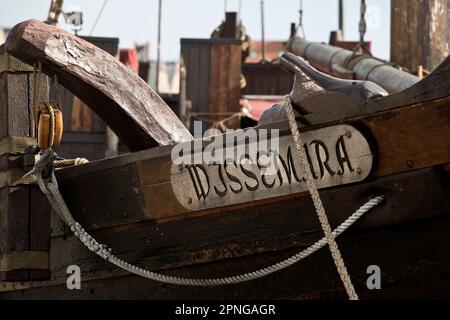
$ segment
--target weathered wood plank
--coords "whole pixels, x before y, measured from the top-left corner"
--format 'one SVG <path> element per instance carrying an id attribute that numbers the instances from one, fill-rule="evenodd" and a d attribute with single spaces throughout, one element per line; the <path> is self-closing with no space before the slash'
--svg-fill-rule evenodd
<path id="1" fill-rule="evenodd" d="M 440 62 L 448 56 L 448 47 L 449 43 L 448 30 L 450 26 L 448 16 L 448 11 L 450 7 L 450 1 L 445 0 L 412 1 L 402 0 L 393 0 L 391 3 L 391 61 L 401 66 L 417 72 L 418 66 L 421 65 L 425 68 L 431 71 L 438 66 Z"/>
<path id="2" fill-rule="evenodd" d="M 159 145 L 166 145 L 190 140 L 192 136 L 166 104 L 143 80 L 112 56 L 88 42 L 54 26 L 50 26 L 36 20 L 28 20 L 14 27 L 9 34 L 5 46 L 6 50 L 26 61 L 32 63 L 38 61 L 42 62 L 44 72 L 57 75 L 61 83 L 86 103 L 112 128 L 122 141 L 133 151 L 141 150 Z"/>
<path id="3" fill-rule="evenodd" d="M 240 107 L 239 102 L 240 93 L 239 82 L 241 55 L 240 41 L 235 39 L 181 39 L 181 49 L 182 57 L 186 67 L 187 84 L 186 91 L 186 99 L 192 101 L 192 115 L 191 124 L 194 120 L 198 121 L 201 118 L 205 118 L 211 121 L 219 121 L 224 118 L 223 112 L 238 112 Z M 236 127 L 236 120 L 232 124 L 230 120 L 229 127 Z M 207 129 L 207 123 L 204 123 L 203 129 Z M 194 113 L 202 113 L 202 115 L 197 115 Z"/>
<path id="4" fill-rule="evenodd" d="M 47 262 L 49 265 L 50 253 L 50 211 L 51 213 L 50 205 L 43 196 L 41 191 L 38 186 L 31 186 L 29 199 L 30 203 L 30 220 L 29 231 L 30 233 L 29 250 L 33 252 L 41 252 L 42 254 L 47 253 Z M 50 269 L 41 269 L 31 268 L 29 271 L 29 278 L 32 280 L 45 280 L 50 279 Z"/>
<path id="5" fill-rule="evenodd" d="M 220 159 L 228 159 L 219 163 L 207 165 L 206 162 L 193 164 L 191 157 L 184 158 L 186 164 L 181 164 L 182 158 L 175 164 L 171 165 L 170 178 L 172 190 L 178 201 L 187 210 L 196 211 L 245 203 L 308 191 L 302 169 L 295 152 L 295 145 L 291 135 L 286 135 L 275 139 L 255 139 L 246 145 L 248 150 L 244 152 L 237 147 L 230 146 L 225 149 L 215 151 L 216 160 L 220 154 Z M 303 137 L 303 145 L 310 163 L 313 176 L 319 189 L 363 181 L 372 171 L 373 157 L 370 146 L 364 135 L 350 125 L 340 125 L 304 132 Z M 197 152 L 193 156 L 203 156 Z M 223 148 L 221 143 L 218 147 Z"/>
<path id="6" fill-rule="evenodd" d="M 353 233 L 337 240 L 344 255 L 347 267 L 361 299 L 414 299 L 447 298 L 450 284 L 448 247 L 450 244 L 447 230 L 450 226 L 450 222 L 448 218 L 383 229 L 363 233 Z M 114 276 L 112 272 L 106 270 L 101 276 L 90 278 L 87 273 L 82 274 L 81 290 L 67 290 L 65 279 L 43 283 L 36 283 L 32 286 L 24 284 L 0 284 L 0 290 L 10 292 L 1 292 L 0 298 L 5 299 L 175 299 L 255 299 L 293 298 L 310 299 L 330 298 L 345 299 L 345 294 L 328 251 L 324 249 L 289 268 L 264 278 L 237 285 L 218 287 L 189 287 L 166 285 L 132 275 Z M 167 270 L 163 272 L 175 276 L 198 277 L 214 277 L 245 272 L 279 261 L 295 253 L 299 247 L 282 251 L 256 254 L 238 259 L 226 259 L 215 262 Z M 367 275 L 366 270 L 369 265 L 378 265 L 381 269 L 382 290 L 368 290 L 366 286 Z"/>
<path id="7" fill-rule="evenodd" d="M 163 269 L 179 267 L 186 265 L 197 265 L 212 261 L 245 256 L 300 246 L 306 246 L 323 236 L 310 199 L 297 199 L 282 201 L 276 206 L 259 206 L 250 211 L 243 208 L 231 212 L 165 223 L 148 222 L 123 226 L 118 226 L 93 233 L 96 238 L 112 247 L 115 253 L 132 262 L 142 264 L 151 269 Z M 366 233 L 370 230 L 389 226 L 406 225 L 443 215 L 448 217 L 450 213 L 450 191 L 447 178 L 442 172 L 433 170 L 424 170 L 396 176 L 392 176 L 359 185 L 322 191 L 321 196 L 327 208 L 336 208 L 330 216 L 331 225 L 336 225 L 342 221 L 359 205 L 372 195 L 381 192 L 387 197 L 387 203 L 375 209 L 353 226 L 351 233 Z M 76 238 L 69 236 L 52 239 L 52 272 L 56 281 L 65 281 L 65 269 L 67 265 L 75 263 L 83 267 L 83 279 L 117 276 L 125 273 L 110 272 L 111 266 L 98 258 L 80 244 Z"/>
<path id="8" fill-rule="evenodd" d="M 234 257 L 240 257 L 258 253 L 284 249 L 299 245 L 307 246 L 323 236 L 310 199 L 297 197 L 278 202 L 271 205 L 260 204 L 251 208 L 236 208 L 225 212 L 166 222 L 151 221 L 112 227 L 94 232 L 95 238 L 114 249 L 114 253 L 129 261 L 145 265 L 151 269 L 163 269 L 203 263 Z M 353 231 L 367 232 L 368 230 L 411 223 L 450 214 L 450 190 L 445 177 L 438 171 L 427 169 L 420 171 L 382 178 L 362 184 L 325 190 L 320 192 L 324 205 L 329 211 L 330 223 L 335 226 L 343 221 L 371 196 L 382 193 L 386 196 L 387 203 L 376 208 L 352 227 Z M 65 276 L 65 267 L 69 264 L 82 265 L 86 272 L 108 270 L 112 267 L 95 256 L 80 244 L 79 240 L 71 236 L 62 236 L 52 239 L 53 271 L 54 277 Z"/>
<path id="9" fill-rule="evenodd" d="M 74 213 L 81 214 L 88 227 L 93 227 L 93 222 L 108 213 L 110 219 L 116 223 L 135 222 L 141 220 L 182 218 L 193 213 L 181 206 L 174 195 L 170 181 L 170 171 L 172 164 L 170 156 L 171 147 L 148 150 L 113 159 L 105 160 L 75 168 L 64 169 L 57 174 L 61 182 L 62 191 Z M 378 177 L 450 163 L 450 142 L 447 138 L 450 134 L 450 102 L 438 101 L 393 110 L 344 121 L 368 133 L 374 147 L 374 154 L 377 159 L 374 169 L 370 177 Z M 142 210 L 133 211 L 131 220 L 121 218 L 123 212 L 115 209 L 116 201 L 110 206 L 107 200 L 110 193 L 119 194 L 125 191 L 123 185 L 136 186 L 136 192 L 143 201 Z M 243 207 L 248 208 L 262 204 L 275 206 L 286 197 L 277 197 L 269 199 L 232 206 L 228 206 L 200 211 L 194 215 L 228 211 Z M 119 185 L 108 184 L 108 191 L 103 191 L 106 181 L 110 181 L 113 170 L 127 166 L 135 167 L 126 175 L 121 176 L 122 181 Z M 95 191 L 95 196 L 105 200 L 102 207 L 96 206 L 94 211 L 92 196 L 86 194 L 86 183 Z M 308 196 L 304 193 L 290 195 L 289 197 Z M 71 192 L 64 192 L 66 184 Z M 301 130 L 310 130 L 316 127 L 310 127 Z M 281 136 L 289 132 L 282 132 Z M 79 183 L 80 179 L 86 179 Z"/>
<path id="10" fill-rule="evenodd" d="M 17 64 L 0 71 L 0 134 L 2 144 L 0 162 L 1 187 L 0 192 L 0 257 L 3 269 L 0 273 L 0 278 L 5 281 L 19 280 L 24 281 L 49 278 L 48 266 L 44 270 L 40 259 L 46 256 L 48 261 L 49 252 L 50 224 L 48 203 L 40 192 L 36 192 L 36 187 L 25 186 L 17 187 L 12 187 L 13 182 L 24 174 L 24 157 L 20 154 L 26 146 L 34 143 L 35 129 L 35 123 L 32 100 L 33 77 L 30 70 Z M 39 96 L 41 100 L 48 100 L 47 78 L 42 74 Z M 6 53 L 5 54 L 3 44 L 0 48 L 0 58 L 8 62 L 12 57 Z M 47 206 L 47 216 L 41 209 Z"/>
<path id="11" fill-rule="evenodd" d="M 9 253 L 29 251 L 29 225 L 30 221 L 29 216 L 29 187 L 19 188 L 9 188 L 0 188 L 0 236 L 0 258 L 6 258 Z M 8 270 L 0 271 L 0 280 L 5 281 L 28 280 L 28 269 L 12 269 Z"/>

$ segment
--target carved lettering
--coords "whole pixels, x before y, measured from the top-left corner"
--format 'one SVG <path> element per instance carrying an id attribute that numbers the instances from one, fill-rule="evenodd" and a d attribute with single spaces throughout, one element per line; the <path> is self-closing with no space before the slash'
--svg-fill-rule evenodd
<path id="1" fill-rule="evenodd" d="M 215 203 L 221 205 L 245 202 L 296 192 L 306 192 L 307 188 L 302 168 L 295 149 L 296 148 L 291 136 L 282 136 L 279 141 L 279 149 L 258 150 L 254 155 L 246 152 L 239 159 L 229 158 L 222 163 L 186 165 L 187 170 L 181 171 L 175 167 L 172 184 L 174 193 L 183 205 L 194 210 L 214 207 Z M 373 158 L 368 144 L 364 137 L 355 129 L 346 125 L 339 125 L 340 130 L 334 135 L 333 127 L 321 129 L 311 132 L 309 137 L 304 138 L 303 148 L 314 179 L 318 188 L 328 187 L 363 180 L 369 173 L 373 162 Z M 364 169 L 356 172 L 355 167 Z M 227 148 L 237 148 L 229 144 Z"/>

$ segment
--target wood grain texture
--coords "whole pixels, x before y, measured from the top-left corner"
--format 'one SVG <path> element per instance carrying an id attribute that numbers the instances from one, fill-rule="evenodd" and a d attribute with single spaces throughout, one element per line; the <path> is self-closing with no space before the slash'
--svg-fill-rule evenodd
<path id="1" fill-rule="evenodd" d="M 284 259 L 311 244 L 323 236 L 310 199 L 292 199 L 271 207 L 262 205 L 250 211 L 243 209 L 231 212 L 163 223 L 151 221 L 95 231 L 94 235 L 98 240 L 111 246 L 116 254 L 133 263 L 171 275 L 191 277 L 216 277 L 251 271 Z M 362 202 L 375 193 L 382 192 L 387 196 L 387 202 L 373 210 L 354 225 L 352 229 L 338 239 L 353 279 L 362 291 L 367 278 L 366 267 L 371 264 L 381 265 L 383 272 L 383 288 L 389 284 L 393 286 L 399 281 L 409 279 L 411 287 L 421 277 L 448 273 L 449 263 L 446 247 L 449 240 L 447 233 L 450 212 L 449 190 L 441 171 L 423 170 L 405 174 L 378 179 L 364 184 L 322 191 L 321 195 L 327 208 L 334 208 L 329 222 L 334 226 L 341 222 Z M 331 289 L 338 292 L 342 289 L 328 250 L 321 250 L 310 257 L 288 269 L 262 279 L 238 285 L 209 288 L 182 287 L 162 284 L 129 275 L 96 257 L 73 236 L 52 238 L 52 270 L 54 277 L 49 282 L 12 285 L 0 284 L 0 291 L 27 289 L 22 297 L 60 297 L 79 298 L 83 297 L 102 298 L 186 298 L 190 297 L 243 298 L 276 298 L 309 294 Z M 70 293 L 65 286 L 67 265 L 75 263 L 81 266 L 83 274 L 82 290 Z M 2 297 L 16 297 L 24 291 L 2 293 Z M 396 297 L 408 297 L 411 293 L 406 290 L 401 295 Z M 148 288 L 160 288 L 156 295 Z M 390 294 L 395 297 L 395 289 L 391 288 Z M 432 288 L 439 288 L 438 283 L 433 283 Z M 366 291 L 367 297 L 371 297 L 371 291 Z M 436 289 L 433 296 L 440 295 Z"/>
<path id="2" fill-rule="evenodd" d="M 0 255 L 4 255 L 10 252 L 19 251 L 27 251 L 29 248 L 29 225 L 30 221 L 29 216 L 29 187 L 19 188 L 0 188 L 0 203 L 1 207 L 0 214 Z M 13 270 L 0 272 L 0 279 L 4 281 L 19 280 L 28 280 L 28 270 L 24 269 L 25 270 Z"/>
<path id="3" fill-rule="evenodd" d="M 71 115 L 70 131 L 75 132 L 84 132 L 88 133 L 92 131 L 92 113 L 88 106 L 83 103 L 78 97 L 74 96 L 73 95 Z"/>
<path id="4" fill-rule="evenodd" d="M 416 72 L 419 65 L 431 71 L 435 69 L 449 54 L 450 34 L 449 32 L 450 22 L 448 13 L 450 9 L 450 0 L 419 0 L 415 1 L 401 0 L 393 0 L 391 3 L 391 61 Z"/>
<path id="5" fill-rule="evenodd" d="M 181 52 L 184 63 L 185 62 L 187 79 L 186 88 L 186 99 L 192 101 L 192 109 L 188 111 L 195 113 L 204 113 L 200 118 L 206 118 L 212 121 L 219 121 L 227 116 L 222 115 L 215 115 L 215 113 L 230 113 L 239 112 L 240 84 L 241 50 L 239 40 L 233 39 L 181 39 Z M 226 125 L 234 128 L 239 126 L 238 121 L 230 121 Z M 199 119 L 193 115 L 192 122 Z M 208 126 L 205 123 L 203 128 L 206 130 Z"/>
<path id="6" fill-rule="evenodd" d="M 286 200 L 286 197 L 277 197 L 235 205 L 230 205 L 201 211 L 194 213 L 182 207 L 177 200 L 170 182 L 171 156 L 171 147 L 163 147 L 140 152 L 114 159 L 108 159 L 75 168 L 62 169 L 57 175 L 63 192 L 66 185 L 70 187 L 70 191 L 64 194 L 69 205 L 78 214 L 82 214 L 83 220 L 93 227 L 95 221 L 107 213 L 113 222 L 123 224 L 142 220 L 155 219 L 161 220 L 182 219 L 190 216 L 205 215 L 261 205 L 276 206 Z M 369 116 L 358 117 L 338 122 L 352 125 L 365 134 L 374 150 L 375 162 L 374 169 L 369 178 L 378 177 L 442 165 L 450 162 L 450 140 L 446 137 L 450 136 L 450 101 L 442 100 L 376 113 Z M 141 200 L 137 199 L 136 204 L 142 201 L 141 206 L 132 206 L 138 211 L 133 211 L 133 219 L 129 220 L 122 217 L 123 212 L 115 208 L 117 202 L 102 201 L 102 206 L 94 205 L 92 200 L 94 196 L 91 191 L 87 191 L 86 184 L 101 198 L 107 199 L 110 193 L 117 194 L 128 192 L 124 185 L 136 187 Z M 119 184 L 108 183 L 108 191 L 103 191 L 106 181 L 111 181 L 114 170 L 124 170 Z M 308 197 L 307 193 L 290 194 L 287 198 L 295 198 Z M 289 127 L 281 128 L 281 136 L 289 133 Z M 319 125 L 300 129 L 304 131 L 323 126 Z M 126 168 L 131 166 L 135 168 L 125 174 Z M 112 225 L 106 222 L 103 227 Z M 94 227 L 102 227 L 99 223 Z M 59 229 L 55 227 L 55 232 Z"/>
<path id="7" fill-rule="evenodd" d="M 450 284 L 449 269 L 449 257 L 446 250 L 450 244 L 447 231 L 450 226 L 449 218 L 440 220 L 426 221 L 394 228 L 378 229 L 371 232 L 353 234 L 338 240 L 340 248 L 345 256 L 346 263 L 361 299 L 447 299 Z M 83 277 L 82 290 L 67 290 L 65 281 L 54 281 L 28 288 L 25 284 L 8 285 L 9 291 L 0 293 L 0 299 L 185 299 L 189 300 L 204 299 L 242 299 L 334 299 L 345 300 L 346 296 L 327 250 L 320 250 L 312 256 L 289 268 L 264 278 L 237 285 L 218 287 L 190 287 L 166 285 L 127 274 L 115 277 L 107 270 L 93 278 Z M 298 247 L 275 252 L 262 253 L 236 259 L 226 259 L 214 262 L 165 270 L 164 272 L 173 276 L 200 277 L 210 277 L 251 271 L 257 266 L 264 266 L 288 257 L 298 251 Z M 366 284 L 367 277 L 366 268 L 373 264 L 382 266 L 382 290 L 368 290 Z"/>
<path id="8" fill-rule="evenodd" d="M 161 98 L 141 79 L 112 56 L 86 41 L 56 27 L 47 25 L 36 20 L 28 20 L 12 28 L 5 45 L 7 51 L 31 63 L 38 61 L 42 62 L 44 72 L 57 75 L 61 84 L 68 88 L 94 110 L 115 132 L 131 151 L 135 151 L 160 145 L 165 145 L 191 140 L 191 135 Z"/>
<path id="9" fill-rule="evenodd" d="M 50 241 L 50 209 L 44 195 L 35 187 L 26 186 L 16 187 L 10 187 L 14 181 L 24 174 L 24 160 L 17 149 L 5 142 L 10 141 L 15 144 L 19 141 L 32 141 L 35 136 L 35 125 L 32 101 L 33 75 L 28 71 L 6 71 L 0 73 L 0 134 L 4 141 L 3 153 L 0 158 L 0 176 L 4 178 L 1 183 L 6 187 L 0 188 L 0 256 L 11 258 L 21 256 L 22 267 L 14 266 L 14 263 L 10 264 L 11 270 L 3 270 L 0 274 L 0 279 L 8 281 L 25 281 L 49 278 L 49 269 L 41 269 L 43 264 L 38 261 L 33 261 L 33 252 L 42 252 L 41 256 L 48 256 Z M 46 75 L 41 75 L 41 89 L 39 96 L 41 101 L 48 101 L 48 87 Z M 5 56 L 4 47 L 0 45 L 0 55 Z M 25 251 L 27 255 L 21 255 Z"/>

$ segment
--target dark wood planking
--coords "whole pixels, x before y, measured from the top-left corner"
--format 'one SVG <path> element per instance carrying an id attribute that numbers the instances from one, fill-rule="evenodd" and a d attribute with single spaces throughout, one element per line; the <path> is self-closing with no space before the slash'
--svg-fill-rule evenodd
<path id="1" fill-rule="evenodd" d="M 3 187 L 0 192 L 1 215 L 0 222 L 0 240 L 1 244 L 0 255 L 15 254 L 26 251 L 49 251 L 50 225 L 49 212 L 41 216 L 40 210 L 35 211 L 40 217 L 33 217 L 34 212 L 32 208 L 38 204 L 39 209 L 48 204 L 45 195 L 31 191 L 38 187 L 21 186 L 23 187 Z M 35 121 L 32 101 L 34 77 L 30 72 L 5 71 L 0 74 L 0 92 L 1 136 L 6 139 L 11 137 L 26 138 L 35 136 Z M 15 280 L 24 281 L 49 278 L 49 270 L 19 269 L 1 272 L 1 280 L 11 281 Z M 20 155 L 7 152 L 0 156 L 0 171 L 6 173 L 15 171 L 20 177 L 23 170 L 23 160 Z M 48 87 L 46 75 L 41 75 L 41 82 L 39 100 L 48 100 Z M 33 266 L 33 260 L 26 260 L 25 265 Z M 0 54 L 4 54 L 3 46 L 0 46 Z M 37 221 L 32 223 L 33 218 Z"/>
<path id="2" fill-rule="evenodd" d="M 158 95 L 141 79 L 112 56 L 84 40 L 53 26 L 50 26 L 36 20 L 28 20 L 14 27 L 9 34 L 5 46 L 6 50 L 26 61 L 33 63 L 37 60 L 42 62 L 44 72 L 57 75 L 61 83 L 68 88 L 88 105 L 114 130 L 121 140 L 133 151 L 141 150 L 159 145 L 166 145 L 190 140 L 192 137 L 179 120 Z"/>
<path id="3" fill-rule="evenodd" d="M 0 204 L 1 208 L 0 213 L 0 236 L 0 256 L 4 256 L 11 252 L 19 251 L 25 251 L 29 250 L 30 241 L 29 236 L 30 219 L 29 212 L 29 187 L 24 187 L 20 188 L 14 187 L 11 188 L 7 187 L 0 189 Z M 22 281 L 28 279 L 28 270 L 13 270 L 0 272 L 0 279 L 3 281 Z"/>
<path id="4" fill-rule="evenodd" d="M 225 21 L 223 25 L 223 31 L 221 35 L 221 37 L 226 38 L 236 38 L 237 34 L 237 13 L 235 12 L 226 12 L 225 14 L 226 16 Z"/>
<path id="5" fill-rule="evenodd" d="M 282 69 L 279 64 L 269 63 L 262 64 L 243 64 L 242 68 L 242 72 L 246 79 L 247 85 L 243 90 L 243 94 L 248 95 L 286 95 L 291 91 L 293 84 L 293 77 Z"/>
<path id="6" fill-rule="evenodd" d="M 209 112 L 214 113 L 232 113 L 239 112 L 240 108 L 239 102 L 240 94 L 240 80 L 241 50 L 239 45 L 212 44 L 211 61 L 211 78 L 209 94 Z M 224 125 L 235 128 L 240 126 L 238 122 L 229 122 Z M 227 116 L 210 116 L 210 119 L 218 121 L 226 117 Z"/>
<path id="7" fill-rule="evenodd" d="M 308 245 L 322 237 L 322 232 L 310 200 L 296 198 L 271 206 L 260 205 L 251 209 L 242 209 L 211 215 L 163 223 L 150 222 L 110 228 L 96 233 L 96 237 L 113 248 L 115 253 L 130 261 L 143 263 L 153 269 L 162 269 L 202 263 L 234 257 L 239 257 L 263 252 L 280 250 L 299 245 Z M 431 170 L 385 178 L 359 186 L 355 186 L 323 191 L 321 195 L 326 208 L 335 208 L 329 216 L 331 224 L 335 226 L 343 221 L 373 194 L 384 193 L 388 202 L 372 211 L 352 228 L 353 231 L 367 232 L 368 230 L 410 223 L 419 220 L 450 214 L 449 191 L 442 183 L 438 174 Z M 70 263 L 82 264 L 89 270 L 101 270 L 109 266 L 94 258 L 88 250 L 82 250 L 74 261 L 66 261 L 61 258 L 53 266 L 55 275 L 59 274 L 64 275 L 64 266 Z M 73 259 L 74 255 L 69 252 L 80 252 L 78 239 L 70 238 L 54 239 L 52 245 L 58 256 L 62 250 Z M 422 197 L 413 197 L 420 193 Z M 424 212 L 421 208 L 428 208 Z"/>
<path id="8" fill-rule="evenodd" d="M 16 74 L 6 73 L 0 73 L 0 102 L 2 105 L 1 110 L 2 110 L 0 123 L 1 123 L 0 129 L 1 137 L 9 136 L 26 137 L 30 136 L 31 120 L 29 117 L 28 75 L 25 73 Z"/>
<path id="9" fill-rule="evenodd" d="M 406 96 L 407 101 L 411 101 L 414 103 L 447 97 L 450 95 L 450 90 L 447 88 L 450 84 L 450 55 L 447 58 L 443 60 L 433 72 L 428 76 L 410 88 L 406 90 L 402 93 Z M 399 97 L 402 97 L 400 92 Z"/>
<path id="10" fill-rule="evenodd" d="M 118 168 L 105 169 L 106 174 L 102 179 L 102 186 L 100 190 L 95 178 L 96 173 L 92 173 L 79 177 L 75 180 L 68 181 L 62 191 L 63 197 L 68 199 L 72 198 L 72 194 L 78 192 L 78 187 L 80 183 L 84 183 L 86 195 L 79 199 L 80 202 L 76 205 L 82 215 L 80 223 L 86 224 L 88 219 L 94 226 L 114 225 L 118 225 L 126 221 L 129 223 L 140 221 L 145 203 L 142 198 L 143 197 L 140 187 L 140 181 L 136 179 L 137 175 L 137 171 L 136 166 L 131 164 Z M 122 185 L 122 188 L 106 187 L 104 186 L 115 186 Z M 156 175 L 158 168 L 153 168 Z M 148 203 L 149 206 L 153 207 L 154 203 Z M 115 216 L 116 211 L 121 213 Z"/>
<path id="11" fill-rule="evenodd" d="M 417 223 L 359 233 L 350 233 L 337 240 L 346 261 L 346 265 L 361 299 L 416 299 L 447 298 L 450 284 L 449 269 L 450 262 L 447 248 L 450 244 L 447 231 L 450 226 L 450 220 L 446 218 L 423 221 Z M 115 275 L 113 271 L 106 270 L 103 274 L 90 278 L 85 275 L 81 290 L 67 290 L 65 279 L 41 284 L 35 284 L 34 288 L 24 285 L 16 287 L 23 290 L 12 291 L 12 286 L 2 285 L 1 291 L 11 290 L 0 294 L 1 299 L 149 299 L 266 299 L 283 298 L 318 299 L 322 298 L 345 299 L 346 297 L 328 250 L 324 248 L 302 261 L 289 268 L 264 278 L 237 285 L 217 287 L 183 287 L 163 284 L 128 274 Z M 237 259 L 226 259 L 209 263 L 164 270 L 164 273 L 176 276 L 197 277 L 215 277 L 246 272 L 284 259 L 295 253 L 301 248 L 300 243 L 297 247 L 275 252 L 255 254 Z M 374 264 L 380 266 L 382 273 L 382 290 L 368 290 L 366 286 L 367 267 Z"/>
<path id="12" fill-rule="evenodd" d="M 30 205 L 29 209 L 30 213 L 30 242 L 29 251 L 50 252 L 50 211 L 51 213 L 50 205 L 38 186 L 30 186 Z M 50 269 L 32 269 L 28 271 L 31 280 L 45 280 L 50 279 Z"/>
<path id="13" fill-rule="evenodd" d="M 230 212 L 159 224 L 153 221 L 114 227 L 94 232 L 94 236 L 101 242 L 111 246 L 116 254 L 132 262 L 143 264 L 152 269 L 164 269 L 204 263 L 223 259 L 239 257 L 311 244 L 323 235 L 316 217 L 312 203 L 309 199 L 291 199 L 270 207 L 261 205 L 250 210 L 241 209 Z M 321 191 L 321 195 L 326 208 L 337 208 L 330 217 L 330 222 L 334 226 L 341 222 L 372 195 L 383 192 L 387 199 L 387 203 L 373 210 L 352 227 L 351 233 L 366 233 L 370 230 L 414 223 L 444 215 L 448 217 L 450 210 L 448 182 L 441 171 L 427 169 L 401 175 L 387 177 L 363 184 Z M 104 270 L 108 276 L 113 276 L 108 271 L 111 267 L 82 246 L 76 238 L 70 236 L 54 238 L 52 244 L 53 265 L 52 270 L 55 279 L 65 279 L 65 269 L 67 265 L 75 263 L 82 266 L 84 275 L 88 278 Z M 421 193 L 421 197 L 414 196 Z"/>
<path id="14" fill-rule="evenodd" d="M 450 101 L 437 101 L 439 102 L 430 103 L 388 111 L 358 119 L 349 122 L 363 127 L 369 129 L 372 135 L 376 140 L 378 151 L 378 167 L 374 173 L 377 176 L 383 176 L 399 172 L 421 168 L 448 162 L 450 143 L 448 136 L 450 132 Z"/>
<path id="15" fill-rule="evenodd" d="M 0 189 L 0 257 L 4 257 L 12 251 L 23 251 L 28 249 L 29 240 L 28 237 L 28 226 L 29 222 L 28 209 L 28 188 L 13 188 L 5 187 Z M 21 136 L 29 137 L 30 131 L 30 120 L 28 110 L 28 79 L 26 73 L 14 74 L 7 72 L 2 72 L 0 75 L 0 137 Z M 1 165 L 0 170 L 5 171 L 17 169 L 21 167 L 22 159 L 16 159 L 8 153 L 1 155 Z M 11 270 L 0 272 L 0 280 L 6 281 L 11 280 L 28 280 L 28 270 Z M 3 46 L 0 49 L 0 54 L 4 55 Z M 11 116 L 16 116 L 16 118 L 11 118 Z"/>
<path id="16" fill-rule="evenodd" d="M 195 67 L 200 69 L 196 72 L 198 77 L 197 90 L 198 99 L 197 108 L 197 112 L 208 113 L 210 109 L 214 108 L 213 102 L 215 102 L 210 100 L 211 91 L 206 89 L 211 87 L 209 86 L 213 80 L 211 72 L 215 67 L 212 63 L 213 59 L 212 52 L 214 45 L 210 44 L 204 45 L 200 44 L 194 47 L 198 59 L 195 64 L 191 66 L 190 71 L 191 73 Z"/>
<path id="17" fill-rule="evenodd" d="M 240 92 L 239 86 L 240 60 L 241 53 L 240 48 L 240 41 L 235 39 L 181 39 L 181 48 L 182 56 L 186 66 L 187 74 L 187 78 L 186 99 L 192 102 L 192 113 L 209 113 L 238 112 Z M 224 115 L 202 115 L 201 117 L 217 121 L 223 119 Z M 191 124 L 197 119 L 194 114 L 191 120 Z M 206 129 L 206 123 L 203 128 Z"/>

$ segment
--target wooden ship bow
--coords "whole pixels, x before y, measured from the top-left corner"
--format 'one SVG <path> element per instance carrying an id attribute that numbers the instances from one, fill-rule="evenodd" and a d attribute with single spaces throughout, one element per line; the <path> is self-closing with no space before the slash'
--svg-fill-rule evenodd
<path id="1" fill-rule="evenodd" d="M 284 53 L 279 64 L 295 79 L 288 98 L 266 111 L 257 127 L 240 130 L 244 135 L 228 139 L 233 133 L 227 132 L 210 139 L 195 139 L 160 97 L 142 80 L 106 52 L 56 27 L 30 19 L 14 27 L 0 51 L 0 88 L 2 169 L 0 236 L 0 298 L 91 299 L 125 298 L 130 299 L 255 299 L 274 298 L 293 299 L 346 298 L 345 292 L 328 249 L 324 248 L 288 267 L 255 280 L 226 285 L 174 285 L 146 279 L 117 267 L 86 248 L 54 211 L 36 185 L 13 183 L 34 166 L 29 147 L 36 144 L 34 99 L 48 101 L 47 78 L 37 72 L 40 68 L 50 79 L 54 78 L 75 94 L 112 128 L 132 153 L 55 170 L 60 192 L 74 220 L 99 243 L 112 249 L 111 254 L 135 266 L 135 270 L 149 270 L 170 277 L 192 279 L 214 279 L 249 273 L 277 264 L 320 241 L 324 234 L 308 189 L 285 110 L 286 103 L 291 103 L 306 159 L 332 229 L 337 228 L 370 199 L 382 195 L 384 200 L 375 205 L 336 239 L 359 298 L 448 297 L 450 261 L 448 256 L 450 219 L 450 90 L 450 57 L 423 80 L 400 71 L 372 65 L 373 61 L 358 60 L 374 70 L 364 77 L 348 63 L 340 67 L 338 59 L 349 61 L 346 52 L 298 39 L 291 42 L 293 53 Z M 278 135 L 276 152 L 257 153 L 254 162 L 190 163 L 186 160 L 207 150 L 213 143 L 220 152 L 235 150 L 255 133 Z M 374 265 L 381 268 L 383 290 L 370 290 L 366 284 L 368 267 Z M 68 266 L 80 267 L 82 281 L 80 290 L 67 290 Z M 270 159 L 271 153 L 278 164 L 275 172 L 264 174 L 263 156 Z M 36 80 L 42 84 L 40 97 L 32 92 Z M 181 152 L 185 158 L 175 163 L 173 155 Z M 24 69 L 13 69 L 11 61 L 20 62 Z M 25 141 L 21 149 L 14 148 L 19 141 Z M 320 61 L 329 54 L 333 61 Z M 272 143 L 270 135 L 262 141 Z M 244 152 L 244 159 L 251 160 L 250 155 Z"/>

